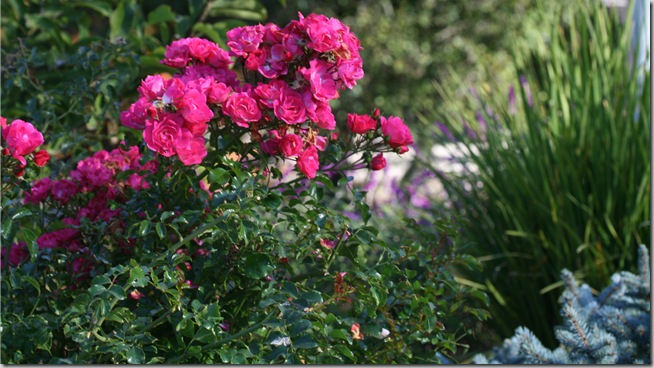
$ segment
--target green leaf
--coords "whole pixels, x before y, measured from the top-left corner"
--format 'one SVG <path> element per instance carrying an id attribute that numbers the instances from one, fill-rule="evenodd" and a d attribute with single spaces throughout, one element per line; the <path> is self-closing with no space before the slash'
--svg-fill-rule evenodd
<path id="1" fill-rule="evenodd" d="M 118 300 L 122 300 L 126 298 L 125 290 L 120 286 L 118 285 L 113 285 L 108 289 L 109 293 L 115 296 Z"/>
<path id="2" fill-rule="evenodd" d="M 299 335 L 299 334 L 311 329 L 312 325 L 310 321 L 306 320 L 301 320 L 292 324 L 290 333 L 290 337 L 294 337 Z"/>
<path id="3" fill-rule="evenodd" d="M 32 214 L 32 213 L 28 208 L 24 207 L 22 208 L 12 215 L 12 220 L 16 220 L 24 217 L 31 216 Z"/>
<path id="4" fill-rule="evenodd" d="M 157 223 L 156 222 L 155 229 L 160 239 L 162 239 L 166 237 L 166 231 L 165 227 L 161 222 Z"/>
<path id="5" fill-rule="evenodd" d="M 149 220 L 144 220 L 140 223 L 138 233 L 141 237 L 147 236 L 146 235 L 149 233 L 151 224 Z"/>
<path id="6" fill-rule="evenodd" d="M 112 12 L 113 8 L 111 4 L 105 1 L 99 0 L 95 0 L 93 1 L 83 1 L 77 2 L 72 6 L 77 7 L 85 7 L 94 10 L 100 14 L 105 17 L 110 17 Z"/>
<path id="7" fill-rule="evenodd" d="M 142 267 L 138 266 L 134 267 L 135 268 L 130 269 L 130 276 L 128 282 L 131 286 L 136 287 L 143 287 L 147 285 L 148 279 L 145 275 L 144 271 L 143 271 Z"/>
<path id="8" fill-rule="evenodd" d="M 330 331 L 329 330 L 328 336 L 337 339 L 345 340 L 346 341 L 350 344 L 352 344 L 352 337 L 349 332 L 344 329 L 334 329 Z"/>
<path id="9" fill-rule="evenodd" d="M 171 22 L 175 21 L 175 15 L 170 6 L 171 5 L 163 4 L 158 7 L 149 13 L 147 19 L 148 24 L 155 24 L 165 22 Z"/>
<path id="10" fill-rule="evenodd" d="M 262 199 L 262 204 L 267 208 L 272 210 L 277 209 L 279 208 L 282 202 L 282 196 L 278 194 L 273 192 L 269 192 L 267 196 Z"/>
<path id="11" fill-rule="evenodd" d="M 245 266 L 245 273 L 246 277 L 253 279 L 258 279 L 265 276 L 273 270 L 274 266 L 267 255 L 258 253 L 253 254 L 246 255 Z"/>
<path id="12" fill-rule="evenodd" d="M 209 183 L 214 183 L 221 186 L 225 184 L 229 181 L 230 175 L 228 171 L 222 168 L 216 168 L 209 171 L 208 179 Z"/>
<path id="13" fill-rule="evenodd" d="M 318 344 L 311 336 L 307 335 L 304 335 L 296 339 L 292 339 L 292 346 L 296 349 L 308 349 L 313 348 L 318 346 Z"/>
<path id="14" fill-rule="evenodd" d="M 91 286 L 88 290 L 91 296 L 96 296 L 106 291 L 106 288 L 104 286 L 95 284 L 97 285 L 95 285 Z"/>
<path id="15" fill-rule="evenodd" d="M 356 363 L 356 359 L 354 355 L 350 349 L 346 346 L 344 345 L 338 344 L 333 346 L 333 349 L 337 351 L 344 356 L 352 360 L 352 361 Z"/>
<path id="16" fill-rule="evenodd" d="M 132 346 L 127 353 L 127 362 L 130 364 L 143 364 L 143 362 L 145 358 L 145 354 L 142 349 L 138 348 L 140 347 Z"/>

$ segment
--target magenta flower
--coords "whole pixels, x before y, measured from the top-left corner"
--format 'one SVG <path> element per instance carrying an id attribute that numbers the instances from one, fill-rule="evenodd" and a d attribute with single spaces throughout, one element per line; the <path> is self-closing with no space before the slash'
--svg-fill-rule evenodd
<path id="1" fill-rule="evenodd" d="M 302 97 L 297 91 L 287 88 L 281 92 L 279 99 L 274 102 L 274 113 L 276 117 L 288 124 L 298 124 L 304 122 L 306 119 L 306 112 Z"/>
<path id="2" fill-rule="evenodd" d="M 317 150 L 315 146 L 310 146 L 298 155 L 297 161 L 297 165 L 298 170 L 304 174 L 309 178 L 314 178 L 318 170 L 319 166 L 319 162 Z"/>
<path id="3" fill-rule="evenodd" d="M 24 166 L 26 165 L 26 161 L 25 156 L 31 153 L 38 147 L 44 143 L 43 135 L 30 123 L 17 119 L 2 129 L 2 136 L 5 140 L 10 153 L 16 159 Z"/>
<path id="4" fill-rule="evenodd" d="M 297 155 L 301 153 L 303 148 L 303 141 L 301 137 L 295 134 L 285 134 L 282 138 L 279 144 L 279 149 L 285 157 L 291 157 Z"/>
<path id="5" fill-rule="evenodd" d="M 347 117 L 347 124 L 349 128 L 353 133 L 360 134 L 364 134 L 368 132 L 376 129 L 377 123 L 373 118 L 366 114 L 362 115 L 355 114 L 350 112 Z"/>
<path id="6" fill-rule="evenodd" d="M 148 120 L 146 123 L 146 127 L 142 134 L 148 148 L 161 154 L 166 157 L 171 157 L 176 153 L 175 148 L 177 141 L 181 135 L 181 131 L 183 123 L 183 119 L 179 116 L 174 114 L 164 114 L 161 120 Z"/>
<path id="7" fill-rule="evenodd" d="M 300 67 L 299 71 L 309 83 L 311 92 L 316 100 L 327 101 L 333 99 L 340 97 L 339 96 L 333 76 L 329 69 L 331 68 L 330 64 L 322 60 L 316 59 L 312 59 L 309 63 L 311 68 Z"/>
<path id="8" fill-rule="evenodd" d="M 383 134 L 389 137 L 389 142 L 390 147 L 395 148 L 399 147 L 406 146 L 413 143 L 413 139 L 410 131 L 401 118 L 392 116 L 387 117 L 381 117 L 381 129 Z"/>
<path id="9" fill-rule="evenodd" d="M 250 93 L 244 92 L 237 92 L 229 96 L 223 107 L 223 112 L 228 116 L 239 126 L 244 127 L 248 127 L 250 122 L 254 122 L 259 121 L 262 117 L 262 113 L 257 104 L 257 101 L 251 97 Z"/>

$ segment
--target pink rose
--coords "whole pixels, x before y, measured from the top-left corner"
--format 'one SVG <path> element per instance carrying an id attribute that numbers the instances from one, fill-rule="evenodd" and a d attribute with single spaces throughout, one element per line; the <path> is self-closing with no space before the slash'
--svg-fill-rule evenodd
<path id="1" fill-rule="evenodd" d="M 206 95 L 192 88 L 191 90 L 187 91 L 181 100 L 180 105 L 180 111 L 187 124 L 183 124 L 195 135 L 201 136 L 207 131 L 207 124 L 214 115 L 212 110 L 206 105 Z"/>
<path id="2" fill-rule="evenodd" d="M 315 99 L 323 101 L 327 101 L 333 99 L 338 98 L 339 96 L 334 78 L 330 70 L 331 66 L 325 61 L 318 59 L 311 59 L 309 63 L 310 67 L 308 68 L 304 67 L 298 68 L 299 71 L 309 83 L 311 91 Z"/>
<path id="3" fill-rule="evenodd" d="M 166 46 L 166 50 L 164 56 L 165 57 L 161 62 L 162 64 L 167 65 L 174 68 L 184 68 L 191 59 L 190 54 L 189 42 L 186 38 L 184 39 L 180 39 L 172 42 L 170 45 Z"/>
<path id="4" fill-rule="evenodd" d="M 371 159 L 370 166 L 371 170 L 376 171 L 383 169 L 386 165 L 386 159 L 384 158 L 382 153 L 380 153 Z"/>
<path id="5" fill-rule="evenodd" d="M 302 152 L 303 146 L 303 141 L 301 137 L 297 135 L 293 134 L 285 134 L 282 138 L 280 143 L 279 148 L 282 154 L 286 157 L 291 157 L 297 155 Z"/>
<path id="6" fill-rule="evenodd" d="M 259 143 L 261 148 L 262 152 L 268 155 L 275 155 L 279 153 L 279 146 L 281 139 L 278 130 L 272 130 L 268 132 L 268 137 L 266 140 Z"/>
<path id="7" fill-rule="evenodd" d="M 136 173 L 134 173 L 128 178 L 127 183 L 129 187 L 136 191 L 149 188 L 149 184 L 147 182 L 144 178 L 144 177 Z"/>
<path id="8" fill-rule="evenodd" d="M 17 119 L 12 122 L 12 123 L 2 130 L 2 136 L 5 140 L 10 153 L 15 158 L 20 161 L 23 166 L 26 164 L 25 156 L 31 153 L 38 147 L 44 143 L 43 135 L 30 123 Z"/>
<path id="9" fill-rule="evenodd" d="M 258 98 L 259 103 L 263 106 L 270 108 L 274 108 L 274 104 L 280 97 L 283 90 L 290 89 L 287 83 L 282 80 L 276 79 L 272 80 L 268 83 L 259 82 L 253 91 Z"/>
<path id="10" fill-rule="evenodd" d="M 364 74 L 362 66 L 362 59 L 353 59 L 355 60 L 339 61 L 337 64 L 338 75 L 340 79 L 344 85 L 351 89 L 355 85 L 357 80 L 363 78 Z"/>
<path id="11" fill-rule="evenodd" d="M 207 102 L 214 104 L 223 104 L 227 99 L 232 91 L 232 88 L 221 82 L 217 82 L 214 80 L 212 80 L 212 83 L 207 93 Z"/>
<path id="12" fill-rule="evenodd" d="M 381 129 L 383 134 L 389 137 L 389 147 L 395 148 L 408 145 L 413 143 L 413 139 L 410 131 L 401 118 L 392 116 L 387 117 L 381 117 Z"/>
<path id="13" fill-rule="evenodd" d="M 203 158 L 207 155 L 204 138 L 202 137 L 194 136 L 191 132 L 184 130 L 177 142 L 177 153 L 181 161 L 188 166 L 201 163 Z"/>
<path id="14" fill-rule="evenodd" d="M 141 97 L 149 101 L 153 101 L 161 98 L 165 92 L 166 86 L 166 81 L 162 76 L 157 74 L 158 75 L 150 75 L 145 78 L 137 89 Z"/>
<path id="15" fill-rule="evenodd" d="M 24 203 L 39 203 L 46 199 L 50 193 L 51 187 L 51 181 L 49 177 L 45 177 L 38 180 L 33 183 L 30 192 L 26 192 L 24 198 Z"/>
<path id="16" fill-rule="evenodd" d="M 304 122 L 306 119 L 306 112 L 302 97 L 298 92 L 289 88 L 282 91 L 279 99 L 274 102 L 274 113 L 276 117 L 288 124 L 298 124 Z"/>
<path id="17" fill-rule="evenodd" d="M 256 50 L 261 42 L 263 38 L 265 30 L 263 26 L 259 24 L 260 25 L 238 27 L 226 32 L 227 40 L 226 44 L 230 49 L 230 55 L 244 56 Z"/>
<path id="18" fill-rule="evenodd" d="M 60 203 L 64 204 L 78 192 L 78 188 L 76 184 L 71 180 L 63 179 L 52 182 L 51 189 L 51 196 Z"/>
<path id="19" fill-rule="evenodd" d="M 336 125 L 335 119 L 328 101 L 323 101 L 315 100 L 312 94 L 308 89 L 302 92 L 302 96 L 308 118 L 322 129 L 331 130 L 335 129 Z"/>
<path id="20" fill-rule="evenodd" d="M 250 53 L 246 58 L 244 64 L 247 69 L 255 71 L 259 69 L 260 66 L 265 65 L 267 57 L 268 57 L 268 53 L 265 47 L 263 48 L 259 48 Z"/>
<path id="21" fill-rule="evenodd" d="M 341 43 L 339 32 L 343 29 L 342 23 L 336 19 L 332 18 L 327 18 L 326 16 L 312 13 L 299 22 L 306 27 L 306 31 L 311 41 L 308 46 L 318 52 L 328 52 L 337 49 Z"/>
<path id="22" fill-rule="evenodd" d="M 257 104 L 256 100 L 250 96 L 250 93 L 244 92 L 237 92 L 229 96 L 223 108 L 223 112 L 228 116 L 231 117 L 236 125 L 247 128 L 249 126 L 249 122 L 254 122 L 259 121 L 262 117 L 262 113 Z"/>
<path id="23" fill-rule="evenodd" d="M 161 121 L 155 120 L 148 120 L 146 123 L 146 127 L 142 134 L 148 148 L 161 154 L 166 157 L 172 157 L 175 153 L 175 146 L 181 134 L 181 130 L 183 122 L 182 118 L 177 115 L 171 114 L 164 114 Z"/>
<path id="24" fill-rule="evenodd" d="M 373 118 L 366 114 L 362 115 L 355 114 L 350 112 L 347 117 L 347 124 L 349 128 L 353 133 L 360 134 L 364 134 L 368 132 L 376 129 L 377 123 Z"/>
<path id="25" fill-rule="evenodd" d="M 319 160 L 317 150 L 315 146 L 310 146 L 298 155 L 297 161 L 297 165 L 298 170 L 310 178 L 314 178 L 316 174 L 319 167 Z"/>
<path id="26" fill-rule="evenodd" d="M 70 177 L 78 182 L 85 188 L 91 189 L 107 185 L 113 178 L 113 171 L 102 164 L 104 162 L 94 157 L 90 157 L 78 162 L 76 170 L 70 172 Z"/>
<path id="27" fill-rule="evenodd" d="M 6 258 L 8 258 L 8 263 L 10 267 L 14 267 L 18 266 L 22 262 L 29 260 L 29 250 L 26 243 L 21 241 L 10 245 L 9 248 L 3 247 L 2 252 L 2 268 L 7 267 L 7 263 Z M 8 250 L 8 257 L 4 257 L 6 254 Z"/>
<path id="28" fill-rule="evenodd" d="M 127 127 L 135 129 L 142 130 L 145 128 L 145 121 L 149 118 L 151 108 L 156 110 L 148 98 L 142 97 L 135 102 L 131 105 L 127 111 L 122 111 L 120 115 L 121 124 Z"/>

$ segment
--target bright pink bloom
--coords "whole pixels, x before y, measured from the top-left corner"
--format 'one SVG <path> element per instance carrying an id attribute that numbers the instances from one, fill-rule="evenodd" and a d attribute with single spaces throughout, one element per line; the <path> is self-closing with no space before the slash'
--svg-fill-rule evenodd
<path id="1" fill-rule="evenodd" d="M 76 170 L 71 171 L 70 177 L 80 183 L 84 188 L 91 189 L 107 185 L 113 179 L 113 171 L 105 166 L 100 159 L 94 157 L 90 157 L 78 162 Z"/>
<path id="2" fill-rule="evenodd" d="M 155 120 L 148 120 L 146 123 L 146 127 L 142 134 L 148 148 L 161 154 L 166 157 L 172 157 L 175 153 L 175 147 L 180 136 L 183 123 L 182 117 L 172 114 L 164 114 L 161 121 Z"/>
<path id="3" fill-rule="evenodd" d="M 392 116 L 387 117 L 381 117 L 381 129 L 383 134 L 389 137 L 389 146 L 393 148 L 404 146 L 408 145 L 413 143 L 413 139 L 410 131 L 401 118 Z"/>
<path id="4" fill-rule="evenodd" d="M 323 101 L 315 100 L 311 92 L 306 89 L 302 94 L 303 101 L 305 106 L 307 115 L 310 120 L 316 123 L 321 129 L 332 130 L 336 128 L 336 122 L 328 101 Z"/>
<path id="5" fill-rule="evenodd" d="M 244 64 L 247 69 L 255 71 L 265 64 L 268 57 L 268 53 L 265 47 L 263 48 L 259 48 L 248 54 L 245 60 Z"/>
<path id="6" fill-rule="evenodd" d="M 319 166 L 319 160 L 317 150 L 315 146 L 310 146 L 298 155 L 297 162 L 297 169 L 310 178 L 314 178 L 318 170 Z"/>
<path id="7" fill-rule="evenodd" d="M 242 127 L 248 127 L 250 122 L 254 122 L 259 121 L 262 117 L 262 113 L 257 104 L 256 99 L 252 98 L 248 92 L 237 92 L 230 95 L 223 107 L 223 111 L 227 116 L 231 117 L 235 124 Z"/>
<path id="8" fill-rule="evenodd" d="M 144 178 L 144 177 L 136 173 L 135 173 L 131 175 L 130 176 L 127 181 L 128 186 L 137 191 L 142 189 L 146 189 L 149 188 L 149 184 L 147 182 Z"/>
<path id="9" fill-rule="evenodd" d="M 180 40 L 173 41 L 170 45 L 166 46 L 166 50 L 164 55 L 165 59 L 162 60 L 161 63 L 175 68 L 182 68 L 186 66 L 191 59 L 188 39 L 178 39 Z"/>
<path id="10" fill-rule="evenodd" d="M 274 113 L 276 117 L 288 124 L 298 124 L 304 122 L 306 119 L 306 112 L 302 97 L 298 92 L 289 88 L 282 91 L 279 99 L 274 102 Z"/>
<path id="11" fill-rule="evenodd" d="M 238 27 L 226 32 L 227 40 L 226 44 L 230 49 L 230 55 L 244 56 L 256 50 L 263 39 L 265 30 L 263 26 L 259 24 L 260 25 Z"/>
<path id="12" fill-rule="evenodd" d="M 309 68 L 303 67 L 299 68 L 299 71 L 309 83 L 311 91 L 315 99 L 323 101 L 326 101 L 337 98 L 339 96 L 334 78 L 330 70 L 331 66 L 325 61 L 318 59 L 311 59 L 309 63 L 310 67 Z"/>
<path id="13" fill-rule="evenodd" d="M 181 161 L 188 166 L 201 163 L 203 158 L 207 155 L 204 138 L 202 137 L 195 136 L 186 130 L 183 130 L 181 135 L 177 142 L 176 151 Z"/>
<path id="14" fill-rule="evenodd" d="M 145 78 L 137 89 L 141 97 L 146 99 L 150 101 L 153 101 L 161 98 L 165 92 L 167 82 L 162 76 L 157 74 L 158 75 L 150 75 Z"/>
<path id="15" fill-rule="evenodd" d="M 356 81 L 364 77 L 364 72 L 362 66 L 362 59 L 353 59 L 355 60 L 339 61 L 337 64 L 338 75 L 343 84 L 349 88 L 351 88 L 356 85 Z"/>
<path id="16" fill-rule="evenodd" d="M 370 163 L 370 169 L 374 171 L 377 171 L 382 169 L 387 166 L 386 165 L 386 159 L 384 158 L 382 153 L 379 153 L 379 154 L 372 158 L 371 162 Z"/>
<path id="17" fill-rule="evenodd" d="M 37 166 L 41 167 L 45 166 L 50 159 L 50 157 L 49 153 L 45 150 L 41 150 L 36 152 L 35 151 L 33 158 L 34 161 Z"/>
<path id="18" fill-rule="evenodd" d="M 46 199 L 50 193 L 51 187 L 51 181 L 49 177 L 45 177 L 34 182 L 31 187 L 31 191 L 25 193 L 24 198 L 24 203 L 39 203 Z"/>
<path id="19" fill-rule="evenodd" d="M 188 124 L 184 125 L 195 135 L 200 136 L 204 134 L 207 129 L 207 124 L 214 115 L 211 109 L 206 105 L 206 95 L 192 88 L 191 90 L 187 91 L 181 100 L 180 105 L 180 112 Z"/>
<path id="20" fill-rule="evenodd" d="M 311 41 L 308 44 L 309 47 L 319 52 L 328 52 L 337 49 L 341 43 L 339 31 L 342 31 L 344 27 L 341 22 L 334 18 L 327 18 L 326 16 L 312 13 L 299 22 L 306 28 L 306 31 Z"/>
<path id="21" fill-rule="evenodd" d="M 301 137 L 297 135 L 293 134 L 285 134 L 282 138 L 280 143 L 279 148 L 282 154 L 286 157 L 291 157 L 297 155 L 302 152 L 303 146 L 303 141 Z"/>
<path id="22" fill-rule="evenodd" d="M 355 114 L 350 112 L 347 117 L 347 124 L 349 128 L 353 133 L 360 134 L 364 134 L 368 132 L 376 129 L 377 123 L 373 118 L 366 114 L 362 115 Z"/>
<path id="23" fill-rule="evenodd" d="M 148 98 L 142 97 L 130 106 L 128 110 L 121 112 L 120 117 L 121 122 L 124 126 L 135 129 L 142 130 L 145 128 L 145 123 L 146 119 L 148 119 L 151 108 L 156 110 Z"/>
<path id="24" fill-rule="evenodd" d="M 269 82 L 270 83 L 265 83 L 259 82 L 253 91 L 258 98 L 259 103 L 264 106 L 270 108 L 274 108 L 275 101 L 279 100 L 283 90 L 290 89 L 287 83 L 282 80 L 276 79 Z"/>
<path id="25" fill-rule="evenodd" d="M 26 164 L 25 156 L 33 152 L 36 148 L 44 143 L 43 135 L 30 123 L 17 119 L 2 129 L 2 136 L 5 140 L 7 144 L 7 147 L 13 157 L 20 161 L 23 166 Z"/>

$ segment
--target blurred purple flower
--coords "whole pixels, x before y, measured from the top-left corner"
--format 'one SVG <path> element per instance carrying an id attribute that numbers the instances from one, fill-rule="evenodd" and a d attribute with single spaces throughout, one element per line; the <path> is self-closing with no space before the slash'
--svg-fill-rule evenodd
<path id="1" fill-rule="evenodd" d="M 525 76 L 520 76 L 520 81 L 522 86 L 525 91 L 525 92 L 527 99 L 528 106 L 531 107 L 533 106 L 533 97 L 531 92 L 530 87 Z"/>
<path id="2" fill-rule="evenodd" d="M 445 124 L 439 121 L 440 122 L 436 122 L 436 123 L 438 127 L 445 136 L 452 142 L 456 142 L 456 139 L 445 125 Z"/>

